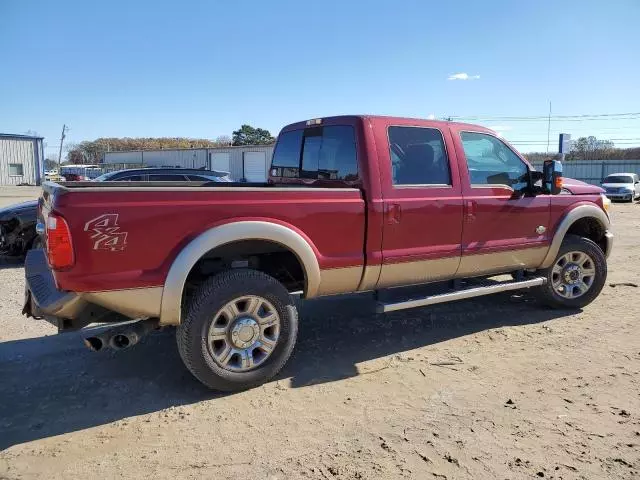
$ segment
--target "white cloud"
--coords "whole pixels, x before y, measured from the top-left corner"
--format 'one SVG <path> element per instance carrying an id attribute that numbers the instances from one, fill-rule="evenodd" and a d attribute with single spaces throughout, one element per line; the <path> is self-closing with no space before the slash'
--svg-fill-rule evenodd
<path id="1" fill-rule="evenodd" d="M 435 118 L 435 115 L 432 113 L 428 115 L 427 119 L 432 120 L 436 119 Z"/>
<path id="2" fill-rule="evenodd" d="M 462 72 L 461 73 L 457 73 L 453 74 L 448 77 L 448 80 L 475 80 L 480 78 L 480 75 L 470 75 L 466 73 Z"/>

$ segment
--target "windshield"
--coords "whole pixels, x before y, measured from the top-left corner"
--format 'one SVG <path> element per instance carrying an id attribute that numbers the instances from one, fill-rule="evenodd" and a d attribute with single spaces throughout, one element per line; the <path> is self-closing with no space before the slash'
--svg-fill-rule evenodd
<path id="1" fill-rule="evenodd" d="M 603 182 L 604 183 L 620 183 L 624 184 L 627 183 L 634 183 L 632 178 L 631 176 L 621 175 L 612 175 L 607 177 L 606 177 Z"/>

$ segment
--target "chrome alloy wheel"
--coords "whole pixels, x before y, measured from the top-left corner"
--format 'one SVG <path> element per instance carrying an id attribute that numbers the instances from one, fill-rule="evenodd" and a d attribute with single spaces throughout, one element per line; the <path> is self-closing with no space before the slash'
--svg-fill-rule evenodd
<path id="1" fill-rule="evenodd" d="M 208 349 L 213 359 L 220 367 L 233 372 L 244 372 L 252 369 L 264 363 L 271 354 L 277 343 L 280 331 L 280 317 L 274 306 L 263 297 L 255 296 L 241 296 L 227 303 L 217 312 L 209 327 L 208 334 Z"/>
<path id="2" fill-rule="evenodd" d="M 592 258 L 583 252 L 573 251 L 565 254 L 557 260 L 552 270 L 552 285 L 557 294 L 568 299 L 572 299 L 580 297 L 586 293 L 591 287 L 595 278 L 595 264 Z"/>

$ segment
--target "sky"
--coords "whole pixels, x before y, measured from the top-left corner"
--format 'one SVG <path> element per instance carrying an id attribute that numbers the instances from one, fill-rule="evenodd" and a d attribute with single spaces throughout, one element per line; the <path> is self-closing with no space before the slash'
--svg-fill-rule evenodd
<path id="1" fill-rule="evenodd" d="M 57 151 L 62 124 L 70 125 L 66 141 L 71 143 L 103 137 L 174 137 L 211 138 L 229 134 L 244 123 L 270 130 L 275 135 L 283 125 L 301 120 L 332 115 L 364 113 L 427 118 L 462 116 L 496 129 L 523 151 L 546 151 L 547 122 L 544 118 L 520 120 L 500 117 L 545 117 L 552 102 L 552 115 L 578 115 L 639 113 L 628 117 L 598 117 L 588 120 L 551 119 L 551 146 L 557 149 L 557 133 L 615 139 L 618 146 L 640 145 L 640 0 L 536 0 L 459 0 L 452 2 L 420 0 L 225 1 L 103 0 L 0 0 L 0 133 L 36 132 L 45 137 L 48 155 Z"/>

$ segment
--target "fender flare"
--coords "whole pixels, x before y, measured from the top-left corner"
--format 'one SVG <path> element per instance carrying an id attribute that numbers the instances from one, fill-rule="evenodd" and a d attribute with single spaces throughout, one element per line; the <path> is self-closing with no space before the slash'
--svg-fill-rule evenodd
<path id="1" fill-rule="evenodd" d="M 289 249 L 295 254 L 303 267 L 305 278 L 305 297 L 310 298 L 316 296 L 320 283 L 320 269 L 317 257 L 309 242 L 299 233 L 288 227 L 275 223 L 264 221 L 238 221 L 214 227 L 200 234 L 183 248 L 174 260 L 170 268 L 165 282 L 162 296 L 160 316 L 160 324 L 169 325 L 177 325 L 181 323 L 181 305 L 184 286 L 188 275 L 200 258 L 208 252 L 220 246 L 238 241 L 249 240 L 262 240 L 271 241 Z"/>
<path id="2" fill-rule="evenodd" d="M 593 218 L 599 222 L 605 232 L 609 229 L 610 221 L 607 215 L 602 209 L 595 205 L 589 205 L 585 204 L 575 207 L 564 215 L 557 228 L 546 256 L 540 268 L 548 268 L 555 260 L 562 243 L 570 227 L 578 220 L 589 217 Z M 604 254 L 608 255 L 609 251 Z"/>

